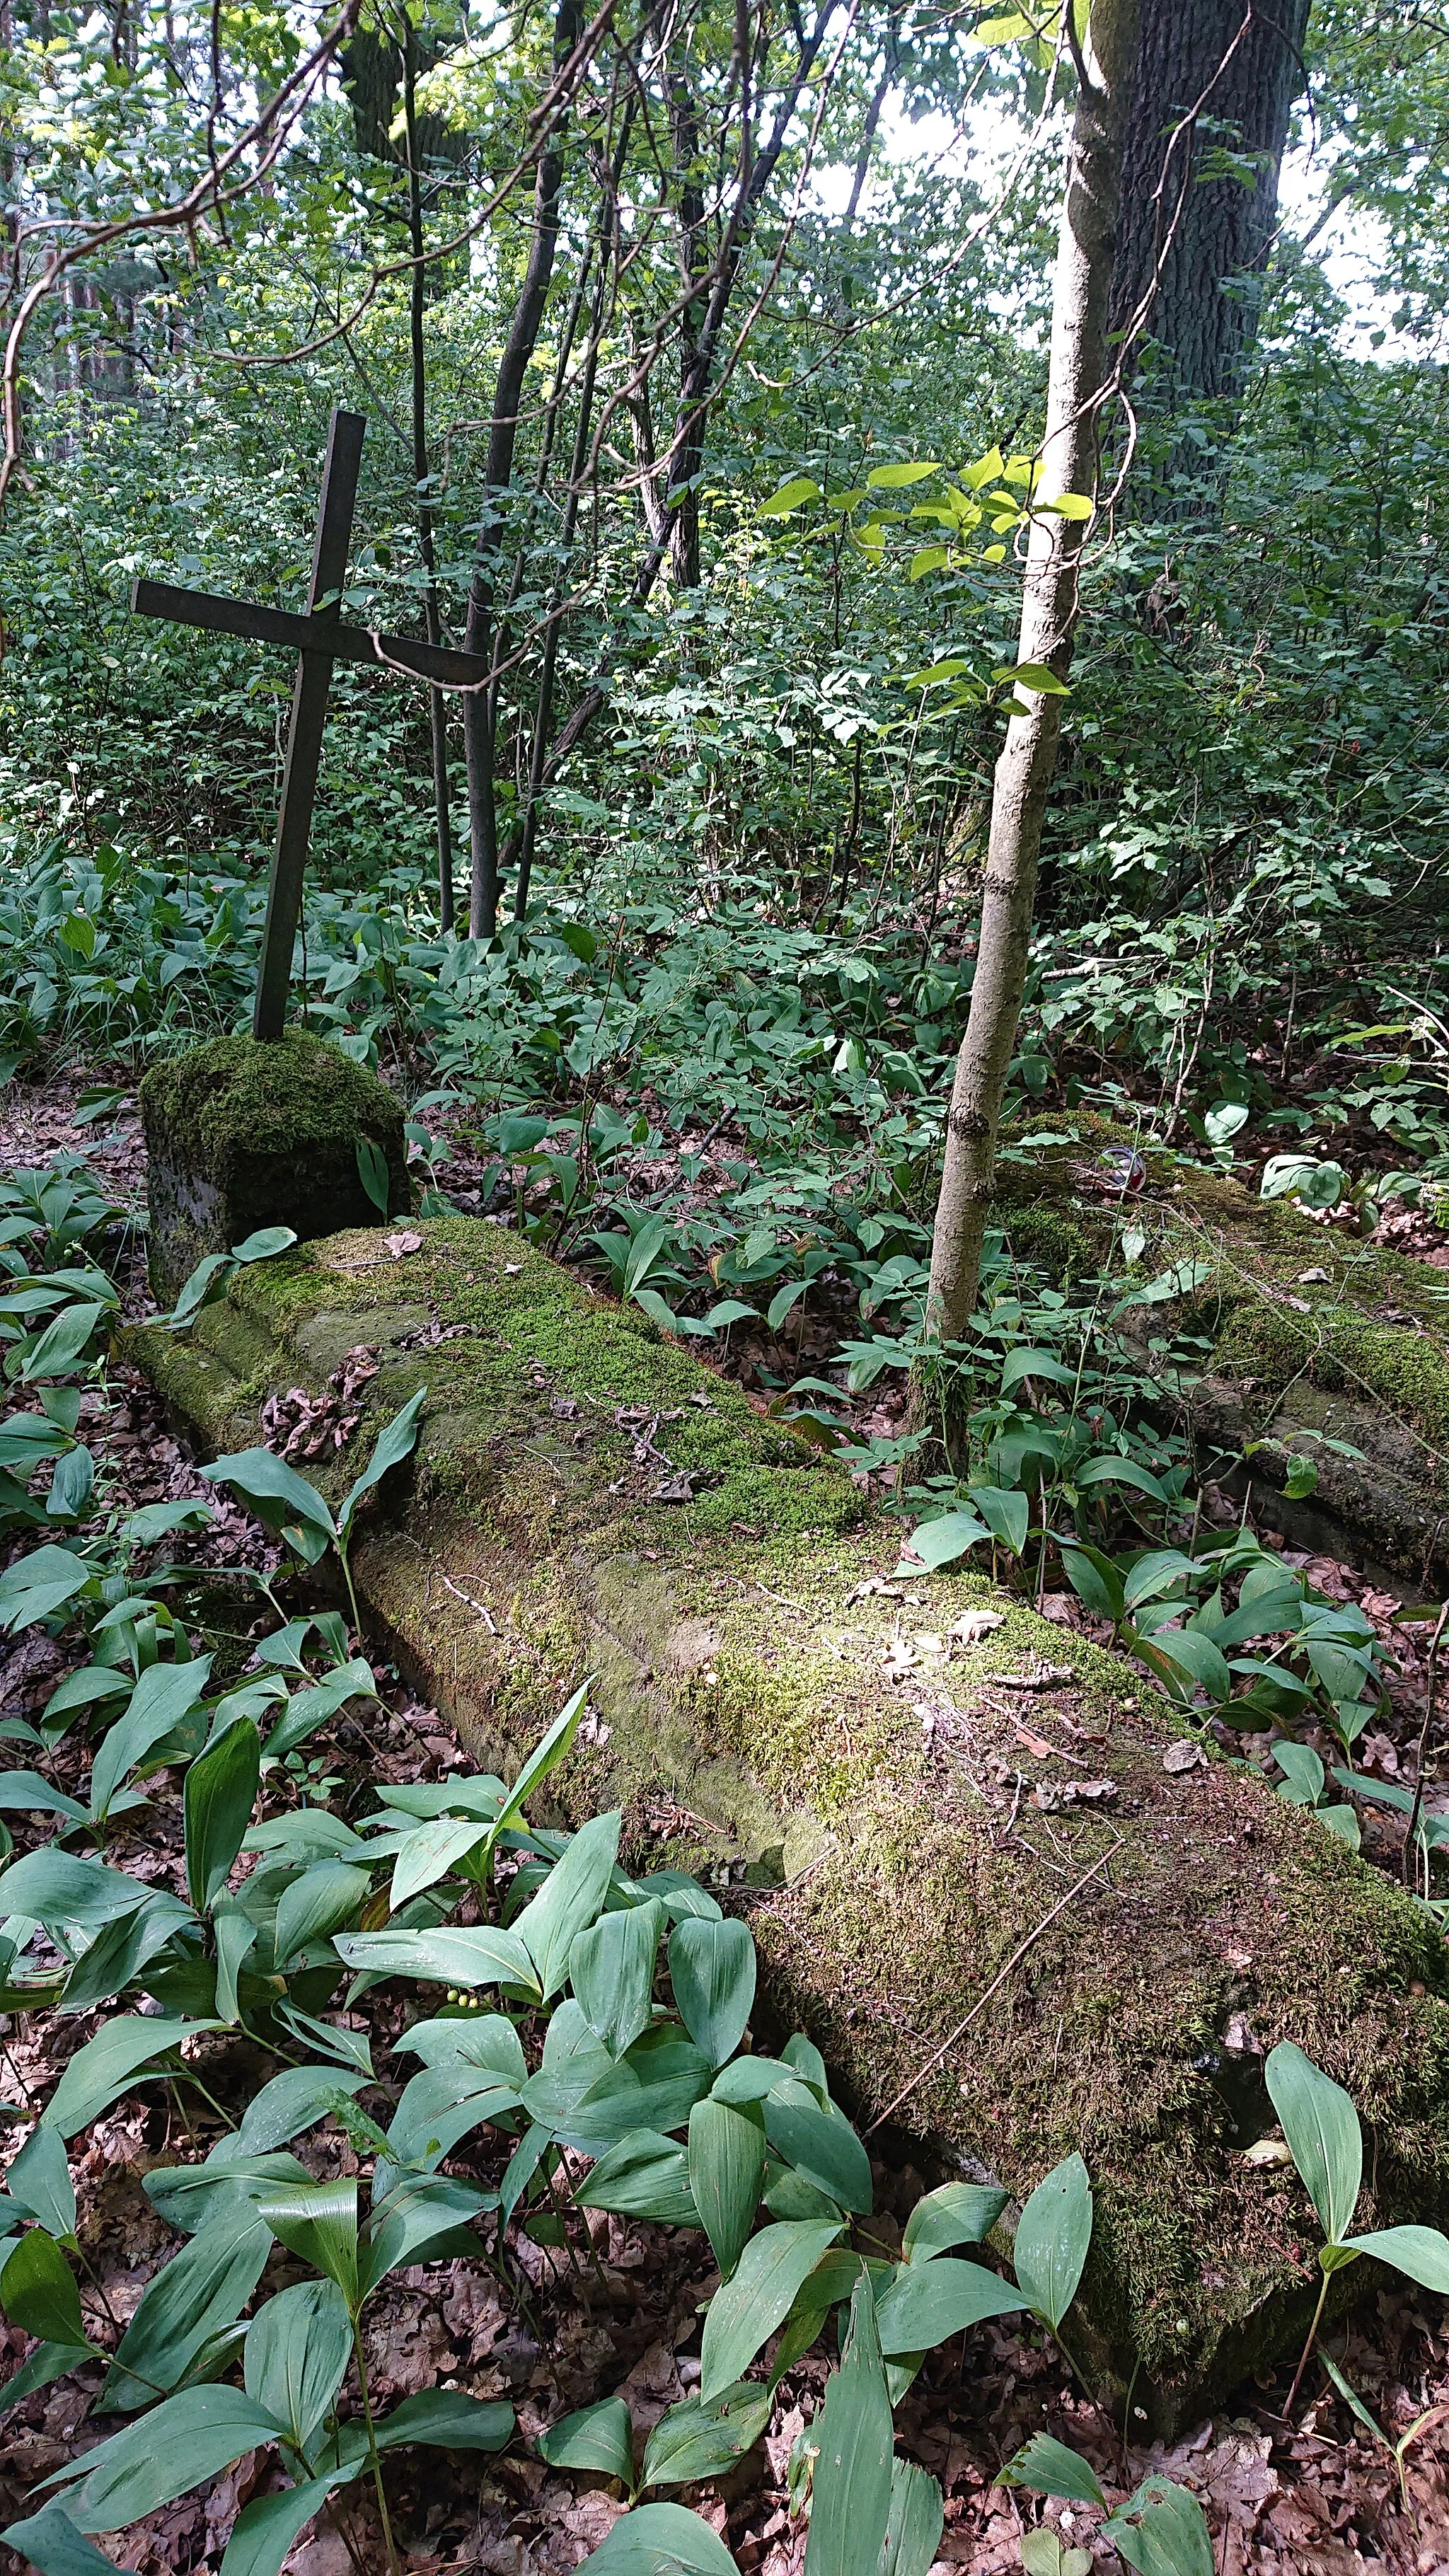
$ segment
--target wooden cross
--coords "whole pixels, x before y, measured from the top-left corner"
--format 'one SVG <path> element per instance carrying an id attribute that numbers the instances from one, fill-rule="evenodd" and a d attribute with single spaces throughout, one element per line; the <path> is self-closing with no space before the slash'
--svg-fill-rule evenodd
<path id="1" fill-rule="evenodd" d="M 274 1042 L 282 1037 L 333 663 L 337 658 L 378 665 L 425 682 L 476 687 L 490 677 L 490 663 L 482 657 L 411 638 L 384 637 L 340 623 L 339 607 L 353 522 L 365 418 L 338 409 L 331 415 L 306 616 L 141 579 L 133 584 L 131 606 L 137 614 L 298 649 L 299 658 L 289 726 L 253 1020 L 254 1038 Z"/>

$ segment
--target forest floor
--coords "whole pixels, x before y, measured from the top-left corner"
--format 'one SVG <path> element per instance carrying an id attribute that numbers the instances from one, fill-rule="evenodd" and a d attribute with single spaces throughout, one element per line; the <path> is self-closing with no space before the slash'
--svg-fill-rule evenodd
<path id="1" fill-rule="evenodd" d="M 639 2437 L 697 2381 L 701 2308 L 714 2281 L 695 2234 L 617 2218 L 579 2218 L 567 2249 L 519 2241 L 520 2275 L 505 2281 L 477 2262 L 436 2265 L 402 2275 L 371 2313 L 367 2353 L 374 2394 L 388 2400 L 444 2382 L 515 2403 L 522 2438 L 498 2459 L 400 2452 L 388 2478 L 406 2568 L 417 2576 L 512 2576 L 574 2569 L 622 2508 L 604 2482 L 550 2471 L 525 2446 L 554 2419 L 604 2394 L 624 2393 Z M 1160 2467 L 1199 2492 L 1214 2534 L 1218 2576 L 1449 2576 L 1449 2339 L 1435 2299 L 1404 2284 L 1370 2293 L 1334 2338 L 1335 2360 L 1395 2442 L 1426 2415 L 1398 2473 L 1390 2447 L 1367 2431 L 1314 2367 L 1290 2422 L 1283 2413 L 1290 2372 L 1256 2382 L 1172 2446 L 1130 2444 L 1131 2482 Z M 1071 2545 L 1091 2547 L 1099 2515 L 1015 2495 L 993 2481 L 1029 2434 L 1050 2430 L 1089 2455 L 1112 2499 L 1125 2490 L 1118 2436 L 1075 2392 L 1050 2342 L 992 2322 L 932 2357 L 897 2413 L 899 2447 L 939 2477 L 947 2502 L 940 2566 L 992 2575 L 1019 2567 L 1021 2533 L 1043 2518 Z M 152 2166 L 205 2153 L 221 2123 L 161 2100 L 98 2120 L 75 2170 L 89 2309 L 100 2331 L 125 2320 L 176 2242 L 141 2189 Z M 259 1530 L 203 1483 L 144 1381 L 118 1368 L 92 1432 L 114 1500 L 125 1506 L 197 1494 L 219 1515 L 192 1553 L 222 1579 L 274 1561 Z M 788 2513 L 784 2464 L 823 2386 L 825 2362 L 808 2358 L 785 2375 L 767 2437 L 727 2484 L 692 2498 L 726 2539 L 744 2576 L 798 2576 L 806 2533 Z M 435 1778 L 464 1758 L 449 1726 L 378 1664 L 381 1707 L 366 1726 L 346 1715 L 314 1744 L 339 1809 L 376 1782 Z M 238 2511 L 270 2474 L 253 2458 L 102 2546 L 136 2576 L 181 2576 L 217 2564 Z M 63 1148 L 87 1153 L 119 1204 L 141 1203 L 145 1153 L 133 1120 L 106 1132 L 73 1122 L 79 1078 L 10 1099 L 0 1127 L 0 1164 L 32 1164 Z M 98 2434 L 85 2420 L 100 2374 L 91 2367 L 28 2399 L 6 2423 L 0 2502 L 6 2522 L 24 2512 L 29 2489 Z M 1385 1778 L 1412 1767 L 1426 1692 L 1423 1646 L 1392 1619 L 1399 1604 L 1344 1565 L 1312 1559 L 1312 1579 L 1331 1597 L 1359 1600 L 1393 1644 L 1400 1671 L 1388 1724 L 1361 1749 Z M 10 2122 L 26 2120 L 95 2021 L 0 2017 L 0 2081 Z M 359 2487 L 334 2526 L 320 2525 L 286 2563 L 295 2576 L 378 2576 L 381 2543 Z M 121 1865 L 179 1888 L 182 1865 L 180 1793 L 162 1778 L 142 1827 L 117 1837 Z M 70 1662 L 61 1645 L 32 1630 L 0 1658 L 0 1716 L 34 1716 Z M 209 2044 L 208 2086 L 228 2112 L 239 2110 L 267 2069 L 248 2043 L 223 2037 Z M 916 2175 L 878 2173 L 879 2232 L 889 2237 L 922 2186 Z M 350 2148 L 334 2133 L 300 2147 L 318 2176 L 358 2170 Z M 6 2377 L 27 2349 L 19 2330 L 0 2327 Z M 237 1581 L 237 1655 L 248 1654 L 248 1589 Z M 375 1997 L 368 2008 L 375 2045 L 393 2035 Z M 1076 1617 L 1075 1601 L 1048 1596 L 1047 1616 Z M 1368 1855 L 1398 1872 L 1388 1841 Z M 484 2150 L 471 2170 L 491 2181 Z"/>

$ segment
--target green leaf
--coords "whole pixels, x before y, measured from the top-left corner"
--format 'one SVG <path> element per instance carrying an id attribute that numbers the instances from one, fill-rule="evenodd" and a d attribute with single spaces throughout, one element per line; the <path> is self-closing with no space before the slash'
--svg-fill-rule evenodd
<path id="1" fill-rule="evenodd" d="M 497 2205 L 498 2195 L 437 2174 L 404 2179 L 371 2214 L 360 2281 L 365 2296 L 393 2270 L 459 2256 L 476 2257 L 477 2241 L 470 2231 L 471 2221 Z"/>
<path id="2" fill-rule="evenodd" d="M 1059 516 L 1069 521 L 1085 522 L 1093 516 L 1095 505 L 1089 496 L 1072 493 L 1064 493 L 1049 501 L 1040 501 L 1036 505 L 1040 511 Z"/>
<path id="3" fill-rule="evenodd" d="M 631 2417 L 625 2400 L 616 2396 L 571 2413 L 538 2437 L 537 2448 L 540 2455 L 551 2467 L 593 2472 L 617 2479 L 630 2491 L 634 2482 Z"/>
<path id="4" fill-rule="evenodd" d="M 26 1354 L 18 1373 L 21 1384 L 34 1384 L 40 1380 L 65 1374 L 75 1366 L 110 1313 L 110 1307 L 102 1304 L 77 1304 L 68 1307 L 52 1322 Z"/>
<path id="5" fill-rule="evenodd" d="M 175 2052 L 184 2038 L 223 2027 L 217 2020 L 123 2015 L 110 2021 L 71 2057 L 43 2115 L 43 2121 L 67 2139 L 91 2122 L 147 2070 L 155 2071 L 152 2061 Z"/>
<path id="6" fill-rule="evenodd" d="M 800 476 L 790 480 L 759 508 L 757 518 L 788 517 L 805 502 L 822 498 L 821 488 L 811 477 Z"/>
<path id="7" fill-rule="evenodd" d="M 871 489 L 902 489 L 911 487 L 941 470 L 937 460 L 889 464 L 872 469 L 867 475 L 867 487 Z"/>
<path id="8" fill-rule="evenodd" d="M 36 2226 L 22 2236 L 0 2272 L 0 2305 L 11 2322 L 41 2340 L 88 2349 L 90 2341 L 81 2318 L 78 2287 L 60 2247 L 46 2230 Z"/>
<path id="9" fill-rule="evenodd" d="M 67 1818 L 72 1823 L 85 1821 L 87 1810 L 34 1771 L 18 1769 L 0 1771 L 0 1812 L 51 1814 Z"/>
<path id="10" fill-rule="evenodd" d="M 359 1135 L 356 1141 L 356 1164 L 359 1178 L 368 1198 L 384 1218 L 388 1215 L 391 1180 L 387 1156 L 371 1138 Z"/>
<path id="11" fill-rule="evenodd" d="M 376 1682 L 370 1664 L 362 1658 L 354 1658 L 321 1682 L 291 1695 L 283 1714 L 267 1738 L 265 1753 L 270 1763 L 294 1749 L 356 1697 L 377 1697 Z"/>
<path id="12" fill-rule="evenodd" d="M 917 1525 L 908 1543 L 908 1553 L 903 1549 L 902 1573 L 914 1572 L 917 1565 L 931 1571 L 955 1561 L 977 1544 L 990 1541 L 993 1533 L 982 1520 L 972 1513 L 959 1511 L 944 1514 Z"/>
<path id="13" fill-rule="evenodd" d="M 1024 2207 L 1013 2244 L 1012 2262 L 1027 2304 L 1056 2332 L 1066 2315 L 1078 2288 L 1090 2245 L 1093 2219 L 1092 2195 L 1086 2165 L 1077 2153 L 1055 2168 L 1031 2194 Z"/>
<path id="14" fill-rule="evenodd" d="M 5 2176 L 5 2186 L 12 2200 L 58 2240 L 74 2238 L 77 2212 L 76 2196 L 64 2145 L 56 2130 L 38 2124 L 11 2161 Z"/>
<path id="15" fill-rule="evenodd" d="M 140 1908 L 148 1893 L 142 1882 L 90 1859 L 67 1853 L 53 1846 L 33 1852 L 0 1872 L 0 1919 L 11 1915 L 31 1918 L 52 1933 L 68 1925 L 91 1932 Z"/>
<path id="16" fill-rule="evenodd" d="M 30 1552 L 0 1575 L 0 1629 L 12 1634 L 34 1624 L 71 1602 L 93 1580 L 94 1568 L 82 1558 L 58 1546 L 46 1545 Z"/>
<path id="17" fill-rule="evenodd" d="M 677 2403 L 660 2419 L 648 2438 L 640 2481 L 641 2488 L 683 2484 L 730 2475 L 763 2433 L 773 2407 L 773 2391 L 755 2382 L 742 2381 L 723 2392 L 709 2408 L 696 2397 Z"/>
<path id="18" fill-rule="evenodd" d="M 225 1884 L 251 1820 L 260 1776 L 260 1738 L 254 1721 L 244 1717 L 235 1721 L 187 1768 L 183 1786 L 186 1867 L 189 1893 L 198 1911 L 204 1911 Z"/>
<path id="19" fill-rule="evenodd" d="M 247 2156 L 236 2153 L 233 2141 L 227 2140 L 224 2149 L 214 2149 L 204 2164 L 161 2167 L 143 2178 L 147 2196 L 170 2225 L 185 2233 L 196 2233 L 222 2210 L 264 2198 L 280 2185 L 305 2184 L 310 2177 L 297 2158 L 285 2152 Z"/>
<path id="20" fill-rule="evenodd" d="M 986 2318 L 1017 2313 L 1029 2303 L 1026 2293 L 983 2266 L 947 2255 L 924 2262 L 900 2265 L 890 2286 L 876 2302 L 881 2349 L 888 2355 L 921 2354 Z"/>
<path id="21" fill-rule="evenodd" d="M 698 2216 L 707 2233 L 723 2281 L 730 2277 L 748 2240 L 764 2184 L 766 2145 L 763 2116 L 757 2111 L 710 2098 L 696 2104 L 690 2114 L 687 2159 L 689 2187 Z"/>
<path id="22" fill-rule="evenodd" d="M 228 1484 L 268 1527 L 280 1533 L 295 1524 L 314 1532 L 323 1545 L 337 1538 L 337 1529 L 324 1498 L 313 1485 L 276 1454 L 261 1446 L 226 1455 L 198 1471 L 206 1480 Z"/>
<path id="23" fill-rule="evenodd" d="M 1065 696 L 1072 694 L 1069 686 L 1058 678 L 1046 665 L 1034 662 L 1026 662 L 1013 666 L 1003 666 L 993 672 L 993 679 L 998 682 L 1012 682 L 1015 686 L 1031 690 L 1038 695 Z"/>
<path id="24" fill-rule="evenodd" d="M 676 1925 L 669 1941 L 668 1960 L 675 2000 L 692 2039 L 718 2069 L 740 2046 L 753 2004 L 756 1984 L 755 1946 L 746 1925 L 738 1921 L 689 1918 Z"/>
<path id="25" fill-rule="evenodd" d="M 76 2369 L 82 2357 L 81 2349 L 71 2343 L 40 2342 L 34 2346 L 27 2360 L 0 2389 L 0 2417 L 24 2399 L 52 2384 L 58 2378 Z"/>
<path id="26" fill-rule="evenodd" d="M 1132 2498 L 1102 2526 L 1102 2534 L 1140 2576 L 1214 2576 L 1214 2559 L 1210 2537 L 1200 2503 L 1189 2491 L 1158 2474 L 1145 2479 Z"/>
<path id="27" fill-rule="evenodd" d="M 540 1890 L 509 1927 L 532 1961 L 539 1990 L 545 2002 L 563 1987 L 569 1972 L 569 1955 L 577 1935 L 591 1926 L 603 1905 L 617 1858 L 622 1813 L 621 1809 L 594 1817 L 574 1834 Z"/>
<path id="28" fill-rule="evenodd" d="M 841 2222 L 784 2223 L 764 2228 L 748 2242 L 731 2279 L 715 2293 L 704 2321 L 700 2401 L 707 2405 L 743 2375 L 789 2312 L 799 2291 L 818 2259 L 841 2232 Z"/>
<path id="29" fill-rule="evenodd" d="M 892 2465 L 890 2508 L 886 2536 L 880 2564 L 880 2576 L 926 2576 L 936 2557 L 944 2526 L 944 2508 L 940 2484 L 926 2470 L 907 2460 L 897 2457 Z"/>
<path id="30" fill-rule="evenodd" d="M 1292 2043 L 1281 2043 L 1270 2052 L 1265 2065 L 1266 2086 L 1302 2182 L 1308 2190 L 1329 2247 L 1345 2243 L 1362 2181 L 1362 2140 L 1358 2115 L 1349 2095 L 1322 2072 Z"/>
<path id="31" fill-rule="evenodd" d="M 399 1931 L 334 1936 L 334 1945 L 348 1966 L 375 1976 L 399 1975 L 454 1986 L 474 1988 L 494 1984 L 535 1988 L 535 1973 L 530 1955 L 514 1931 L 502 1926 L 478 1926 L 455 1930 Z"/>
<path id="32" fill-rule="evenodd" d="M 133 2410 L 176 2388 L 208 2340 L 223 2327 L 234 2324 L 256 2288 L 271 2252 L 272 2236 L 253 2211 L 243 2204 L 220 2213 L 152 2277 L 118 2346 L 99 2401 L 99 2412 Z"/>
<path id="33" fill-rule="evenodd" d="M 665 2224 L 695 2226 L 701 2222 L 690 2189 L 687 2150 L 661 2133 L 639 2128 L 625 2135 L 602 2155 L 573 2195 L 579 2206 L 651 2219 Z"/>
<path id="34" fill-rule="evenodd" d="M 817 2451 L 812 2486 L 812 2506 L 805 2555 L 805 2576 L 875 2576 L 886 2539 L 891 2506 L 894 2429 L 869 2278 L 863 2271 L 852 2293 L 849 2326 L 839 2368 L 827 2379 L 824 2405 L 810 2432 Z"/>
<path id="35" fill-rule="evenodd" d="M 967 2183 L 948 2183 L 914 2203 L 902 2237 L 902 2254 L 907 2261 L 923 2262 L 959 2244 L 985 2241 L 1007 2204 L 1008 2195 L 1003 2189 Z"/>
<path id="36" fill-rule="evenodd" d="M 115 2563 L 79 2532 L 58 2503 L 51 2501 L 37 2515 L 15 2523 L 0 2533 L 0 2540 L 44 2576 L 115 2576 Z M 5 2394 L 0 2390 L 0 2404 Z"/>
<path id="37" fill-rule="evenodd" d="M 1289 1457 L 1284 1491 L 1289 1500 L 1305 1499 L 1316 1491 L 1319 1479 L 1319 1467 L 1315 1461 L 1300 1455 L 1293 1455 Z"/>
<path id="38" fill-rule="evenodd" d="M 178 1663 L 154 1664 L 141 1674 L 124 1710 L 107 1730 L 93 1765 L 90 1789 L 92 1811 L 98 1820 L 104 1819 L 117 1789 L 130 1771 L 189 1718 L 203 1701 L 213 1659 L 209 1654 Z"/>
<path id="39" fill-rule="evenodd" d="M 336 2066 L 307 2065 L 286 2068 L 259 2088 L 247 2104 L 235 2136 L 226 2142 L 229 2158 L 251 2159 L 288 2143 L 333 2108 L 339 2095 L 355 2095 L 372 2080 L 364 2070 L 349 2070 Z"/>
<path id="40" fill-rule="evenodd" d="M 374 2428 L 379 2452 L 414 2442 L 445 2449 L 494 2452 L 504 2447 L 515 2430 L 515 2409 L 506 2402 L 482 2400 L 462 2391 L 439 2388 L 409 2396 Z"/>
<path id="41" fill-rule="evenodd" d="M 206 2386 L 181 2392 L 42 2483 L 68 2482 L 64 2508 L 83 2532 L 118 2530 L 217 2475 L 251 2450 L 277 2440 L 279 2428 L 273 2418 L 241 2391 L 226 2386 Z"/>
<path id="42" fill-rule="evenodd" d="M 278 2240 L 303 2261 L 337 2285 L 351 2313 L 359 2306 L 358 2218 L 356 2181 L 341 2180 L 271 2191 L 256 2201 L 257 2213 Z"/>
<path id="43" fill-rule="evenodd" d="M 1137 1461 L 1123 1456 L 1100 1456 L 1087 1460 L 1072 1471 L 1072 1479 L 1079 1487 L 1092 1488 L 1104 1484 L 1120 1484 L 1136 1490 L 1163 1504 L 1170 1499 L 1161 1481 Z"/>
<path id="44" fill-rule="evenodd" d="M 352 2339 L 346 2299 L 334 2278 L 297 2283 L 266 2302 L 246 2332 L 244 2374 L 247 2396 L 277 2419 L 296 2448 L 302 2450 L 331 2409 L 351 2356 Z"/>
<path id="45" fill-rule="evenodd" d="M 734 2560 L 725 2545 L 701 2517 L 676 2503 L 657 2503 L 634 2507 L 615 2522 L 601 2545 L 581 2565 L 594 2576 L 738 2576 Z"/>
<path id="46" fill-rule="evenodd" d="M 289 1961 L 308 1945 L 337 1931 L 367 1903 L 371 1892 L 370 1873 L 339 1860 L 326 1860 L 311 1868 L 285 1888 L 277 1905 L 274 1954 L 277 1971 L 284 1972 Z"/>
<path id="47" fill-rule="evenodd" d="M 766 2097 L 764 2111 L 768 2143 L 800 2174 L 841 2207 L 863 2216 L 873 2207 L 873 2187 L 868 2154 L 848 2120 L 834 2105 L 823 2111 L 813 2091 L 803 2080 L 784 2081 Z"/>
<path id="48" fill-rule="evenodd" d="M 1373 2256 L 1423 2286 L 1442 2293 L 1449 2293 L 1449 2238 L 1439 2231 L 1425 2226 L 1409 2224 L 1374 2232 L 1366 2236 L 1344 2240 L 1343 2250 Z"/>
<path id="49" fill-rule="evenodd" d="M 497 1818 L 497 1830 L 501 1831 L 518 1817 L 537 1790 L 569 1752 L 583 1716 L 594 1676 L 590 1675 L 580 1685 L 522 1766 Z"/>
<path id="50" fill-rule="evenodd" d="M 655 1965 L 666 1911 L 658 1898 L 642 1904 L 615 1908 L 576 1936 L 569 1954 L 569 1976 L 575 1995 L 591 2028 L 616 2059 L 650 2026 Z"/>
<path id="51" fill-rule="evenodd" d="M 391 1470 L 406 1460 L 416 1446 L 421 1414 L 429 1390 L 424 1386 L 419 1388 L 380 1433 L 368 1463 L 349 1491 L 340 1510 L 337 1525 L 340 1538 L 345 1543 L 359 1505 L 365 1496 L 378 1485 Z"/>
<path id="52" fill-rule="evenodd" d="M 281 2567 L 297 2540 L 339 2482 L 337 2473 L 305 2481 L 299 2485 L 254 2499 L 240 2513 L 222 2557 L 220 2576 L 280 2576 Z"/>
<path id="53" fill-rule="evenodd" d="M 1001 2473 L 1001 2482 L 1047 2495 L 1107 2508 L 1105 2496 L 1091 2464 L 1081 2455 L 1049 2435 L 1036 2434 L 1023 2445 Z"/>
<path id="54" fill-rule="evenodd" d="M 1030 1515 L 1029 1498 L 1023 1491 L 979 1486 L 970 1488 L 970 1497 L 995 1538 L 1017 1557 L 1022 1555 L 1026 1546 Z"/>

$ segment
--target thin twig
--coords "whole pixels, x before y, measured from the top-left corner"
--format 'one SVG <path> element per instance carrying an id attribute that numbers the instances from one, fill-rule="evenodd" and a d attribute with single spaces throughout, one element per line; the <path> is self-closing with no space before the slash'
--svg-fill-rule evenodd
<path id="1" fill-rule="evenodd" d="M 901 2104 L 948 2054 L 1027 1952 L 1115 1854 L 1127 1838 L 1122 1835 L 1102 1854 L 1023 1940 L 964 2018 L 862 2135 L 868 2139 L 898 2110 Z"/>

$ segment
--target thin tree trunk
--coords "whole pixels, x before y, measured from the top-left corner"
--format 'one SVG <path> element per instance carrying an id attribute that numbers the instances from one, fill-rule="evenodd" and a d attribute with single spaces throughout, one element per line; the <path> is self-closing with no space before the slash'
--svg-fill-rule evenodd
<path id="1" fill-rule="evenodd" d="M 557 243 L 563 158 L 557 135 L 539 160 L 527 261 L 495 387 L 465 645 L 470 652 L 488 655 L 493 648 L 493 603 L 503 522 L 499 501 L 511 480 L 524 380 L 544 316 Z M 464 734 L 468 781 L 471 863 L 470 936 L 491 938 L 496 930 L 499 874 L 494 773 L 495 694 L 489 688 L 464 697 Z M 553 59 L 555 71 L 567 60 L 579 33 L 577 0 L 560 0 L 555 21 Z"/>
<path id="2" fill-rule="evenodd" d="M 1011 715 L 996 769 L 975 978 L 952 1090 L 927 1302 L 927 1323 L 946 1341 L 963 1335 L 975 1306 L 981 1250 L 992 1196 L 997 1133 L 1025 984 L 1042 829 L 1059 743 L 1061 697 L 1018 688 L 1028 712 Z M 1108 321 L 1128 87 L 1134 56 L 1139 0 L 1094 0 L 1071 142 L 1055 278 L 1046 422 L 1036 503 L 1096 488 L 1102 397 L 1114 364 Z M 1030 534 L 1020 622 L 1019 662 L 1046 665 L 1063 681 L 1071 664 L 1084 523 L 1047 514 L 1034 518 Z"/>
<path id="3" fill-rule="evenodd" d="M 442 641 L 437 589 L 426 418 L 426 374 L 423 326 L 426 280 L 419 141 L 416 109 L 417 41 L 410 16 L 404 15 L 404 108 L 407 155 L 408 211 L 411 257 L 410 312 L 412 441 L 420 546 L 426 577 L 424 596 L 425 632 L 434 645 Z M 454 898 L 445 698 L 440 688 L 429 691 L 438 875 L 440 927 L 446 932 L 453 927 Z"/>

